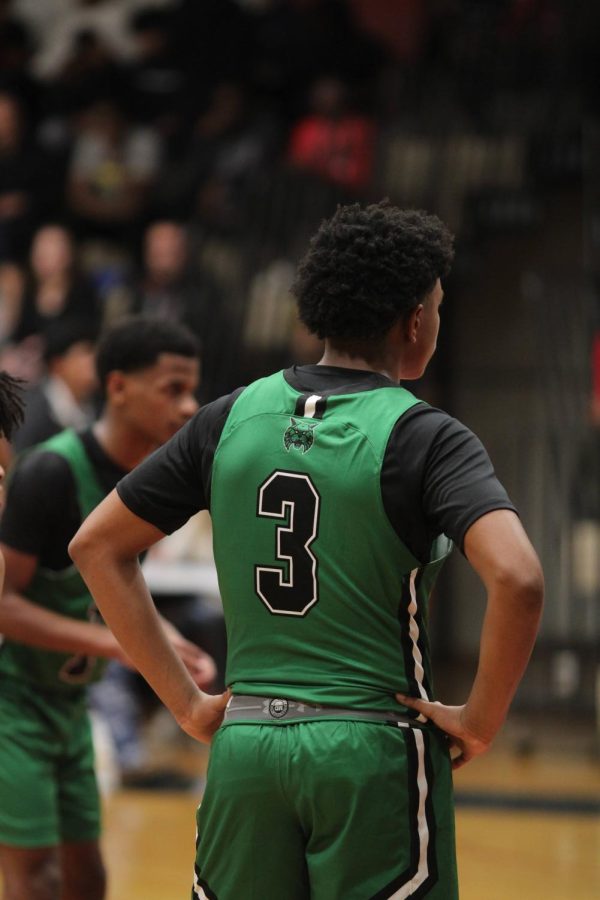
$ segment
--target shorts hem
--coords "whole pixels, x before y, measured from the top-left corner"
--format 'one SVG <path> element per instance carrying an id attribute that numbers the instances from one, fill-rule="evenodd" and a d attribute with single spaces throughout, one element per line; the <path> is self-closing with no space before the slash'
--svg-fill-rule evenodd
<path id="1" fill-rule="evenodd" d="M 82 843 L 99 840 L 101 835 L 100 829 L 95 829 L 88 833 L 80 831 L 75 835 L 71 836 L 67 835 L 43 835 L 35 836 L 29 833 L 25 836 L 18 836 L 13 833 L 8 835 L 0 830 L 0 844 L 10 847 L 27 849 L 31 849 L 47 847 L 56 847 L 66 843 Z"/>

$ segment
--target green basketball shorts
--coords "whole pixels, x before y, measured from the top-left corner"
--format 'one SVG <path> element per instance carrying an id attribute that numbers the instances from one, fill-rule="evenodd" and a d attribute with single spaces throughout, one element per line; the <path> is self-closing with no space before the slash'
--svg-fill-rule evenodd
<path id="1" fill-rule="evenodd" d="M 435 729 L 397 726 L 361 721 L 324 720 L 279 724 L 227 724 L 218 731 L 212 744 L 206 791 L 197 816 L 198 835 L 193 900 L 331 900 L 400 900 L 425 897 L 429 900 L 454 900 L 458 897 L 451 768 L 445 737 Z"/>
<path id="2" fill-rule="evenodd" d="M 100 832 L 100 807 L 94 768 L 94 759 L 91 731 L 84 692 L 80 691 L 74 696 L 66 696 L 58 692 L 46 692 L 2 677 L 0 684 L 0 843 L 25 848 L 53 846 L 70 841 L 85 841 L 97 839 Z"/>

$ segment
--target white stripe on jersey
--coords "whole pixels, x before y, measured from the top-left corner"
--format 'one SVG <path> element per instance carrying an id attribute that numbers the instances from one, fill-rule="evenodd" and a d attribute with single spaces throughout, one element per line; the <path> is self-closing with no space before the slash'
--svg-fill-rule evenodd
<path id="1" fill-rule="evenodd" d="M 194 883 L 193 888 L 195 896 L 200 900 L 209 900 L 209 899 L 201 886 L 199 885 L 196 874 L 194 872 Z"/>
<path id="2" fill-rule="evenodd" d="M 429 874 L 428 865 L 429 831 L 426 816 L 426 802 L 428 794 L 428 787 L 425 769 L 425 749 L 423 732 L 413 727 L 410 733 L 414 736 L 418 758 L 417 781 L 419 800 L 417 815 L 417 826 L 419 841 L 419 857 L 417 871 L 414 876 L 389 898 L 389 900 L 407 900 L 427 878 Z"/>
<path id="3" fill-rule="evenodd" d="M 312 418 L 315 415 L 317 402 L 322 399 L 320 395 L 310 395 L 305 402 L 305 406 L 304 417 Z"/>
<path id="4" fill-rule="evenodd" d="M 429 698 L 423 684 L 424 678 L 424 672 L 422 655 L 418 645 L 419 632 L 419 628 L 415 618 L 417 611 L 417 602 L 415 584 L 415 580 L 419 569 L 414 569 L 410 574 L 409 587 L 411 600 L 408 608 L 409 618 L 409 632 L 412 643 L 412 654 L 414 662 L 414 676 L 420 693 L 421 699 L 429 700 Z M 422 722 L 427 722 L 427 718 L 420 713 L 416 720 Z"/>

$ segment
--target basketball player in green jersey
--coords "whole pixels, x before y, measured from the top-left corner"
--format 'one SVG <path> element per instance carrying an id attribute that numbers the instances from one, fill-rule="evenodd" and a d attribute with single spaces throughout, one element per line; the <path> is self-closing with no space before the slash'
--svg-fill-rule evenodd
<path id="1" fill-rule="evenodd" d="M 280 371 L 205 407 L 173 440 L 128 476 L 84 524 L 70 550 L 115 635 L 187 732 L 212 744 L 206 792 L 198 816 L 198 843 L 193 897 L 214 900 L 403 900 L 408 897 L 450 900 L 457 897 L 451 769 L 484 752 L 500 728 L 535 641 L 542 602 L 542 576 L 538 560 L 479 440 L 459 422 L 419 401 L 399 383 L 420 377 L 436 348 L 443 280 L 453 257 L 451 234 L 436 217 L 383 204 L 343 207 L 317 230 L 293 284 L 303 322 L 326 343 L 321 364 Z M 214 549 L 228 633 L 227 695 L 212 698 L 198 690 L 164 639 L 138 568 L 138 552 L 180 525 L 198 508 L 211 509 Z M 477 674 L 465 705 L 450 707 L 434 701 L 427 635 L 427 597 L 453 542 L 459 546 L 484 583 L 488 598 Z"/>
<path id="2" fill-rule="evenodd" d="M 64 431 L 22 456 L 11 474 L 0 534 L 6 565 L 6 587 L 0 602 L 0 704 L 0 864 L 6 900 L 100 900 L 105 894 L 105 879 L 98 843 L 100 821 L 85 686 L 101 674 L 105 658 L 128 659 L 108 629 L 96 617 L 92 599 L 67 553 L 68 544 L 85 516 L 135 464 L 177 431 L 198 408 L 194 395 L 198 382 L 197 344 L 193 336 L 179 325 L 140 317 L 120 324 L 104 336 L 97 351 L 97 369 L 106 404 L 97 423 L 82 432 Z M 165 622 L 171 640 L 199 683 L 208 686 L 214 677 L 213 661 Z"/>

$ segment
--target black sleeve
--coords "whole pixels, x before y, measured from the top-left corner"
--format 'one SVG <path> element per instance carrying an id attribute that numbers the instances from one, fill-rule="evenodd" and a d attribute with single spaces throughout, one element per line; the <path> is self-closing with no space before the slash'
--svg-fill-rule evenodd
<path id="1" fill-rule="evenodd" d="M 36 556 L 42 566 L 57 570 L 71 564 L 67 551 L 67 545 L 81 523 L 75 483 L 69 464 L 65 458 L 50 451 L 33 451 L 22 458 L 16 465 L 9 478 L 5 508 L 0 523 L 0 541 L 18 551 Z"/>
<path id="2" fill-rule="evenodd" d="M 210 508 L 210 486 L 214 454 L 231 407 L 241 392 L 242 388 L 203 407 L 174 437 L 145 460 L 117 484 L 117 491 L 124 504 L 135 514 L 168 535 L 183 525 L 197 511 Z"/>
<path id="3" fill-rule="evenodd" d="M 478 438 L 465 426 L 442 411 L 420 404 L 407 412 L 396 424 L 387 447 L 382 472 L 382 491 L 386 511 L 399 536 L 416 558 L 424 562 L 428 560 L 432 540 L 441 533 L 447 534 L 462 551 L 465 534 L 470 526 L 485 513 L 498 509 L 516 510 L 496 476 L 488 454 Z"/>

